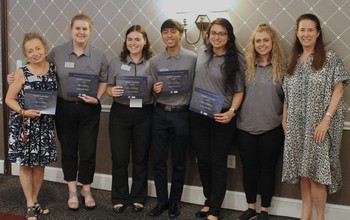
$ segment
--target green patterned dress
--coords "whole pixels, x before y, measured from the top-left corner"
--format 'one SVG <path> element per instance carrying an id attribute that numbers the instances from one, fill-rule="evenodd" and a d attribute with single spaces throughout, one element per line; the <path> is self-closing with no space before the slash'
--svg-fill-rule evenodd
<path id="1" fill-rule="evenodd" d="M 300 177 L 306 177 L 316 182 L 327 185 L 329 193 L 334 193 L 339 190 L 342 184 L 341 170 L 339 156 L 346 110 L 346 106 L 342 97 L 338 108 L 333 118 L 325 140 L 321 143 L 317 144 L 314 140 L 314 132 L 315 128 L 321 121 L 325 114 L 329 104 L 334 87 L 338 82 L 343 81 L 343 88 L 349 83 L 350 76 L 342 62 L 331 49 L 327 49 L 326 54 L 327 58 L 326 65 L 318 71 L 313 70 L 311 66 L 313 59 L 313 55 L 309 56 L 303 68 L 300 57 L 297 62 L 294 75 L 285 77 L 283 85 L 287 107 L 287 116 L 286 131 L 283 160 L 282 182 L 299 183 Z"/>

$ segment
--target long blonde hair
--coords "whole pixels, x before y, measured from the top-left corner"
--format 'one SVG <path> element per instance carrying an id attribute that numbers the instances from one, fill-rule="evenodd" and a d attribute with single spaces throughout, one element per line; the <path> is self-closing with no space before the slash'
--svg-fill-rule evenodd
<path id="1" fill-rule="evenodd" d="M 251 35 L 247 50 L 246 57 L 247 66 L 246 73 L 246 80 L 249 82 L 255 82 L 256 66 L 256 62 L 258 58 L 259 54 L 255 50 L 254 44 L 256 33 L 261 32 L 266 32 L 270 35 L 272 42 L 272 49 L 270 53 L 270 61 L 272 65 L 271 75 L 274 83 L 278 82 L 280 83 L 282 82 L 285 70 L 284 66 L 284 56 L 282 51 L 282 47 L 277 35 L 276 31 L 269 25 L 265 23 L 258 25 Z"/>

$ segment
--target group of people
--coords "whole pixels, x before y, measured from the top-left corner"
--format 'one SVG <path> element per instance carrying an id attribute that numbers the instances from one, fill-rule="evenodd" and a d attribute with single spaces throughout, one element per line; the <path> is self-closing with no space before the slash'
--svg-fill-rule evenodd
<path id="1" fill-rule="evenodd" d="M 166 49 L 154 56 L 146 31 L 139 25 L 133 25 L 126 31 L 124 44 L 119 56 L 108 63 L 104 54 L 88 42 L 93 23 L 87 15 L 79 14 L 72 18 L 70 29 L 72 40 L 49 51 L 46 42 L 38 35 L 32 32 L 25 35 L 22 48 L 28 63 L 8 76 L 9 86 L 5 102 L 12 110 L 10 114 L 9 160 L 20 165 L 20 180 L 27 203 L 27 220 L 36 220 L 39 214 L 47 214 L 51 211 L 39 204 L 38 197 L 44 174 L 44 167 L 57 159 L 54 123 L 62 150 L 62 168 L 69 192 L 68 207 L 72 210 L 79 209 L 77 181 L 83 185 L 80 192 L 85 209 L 93 209 L 97 205 L 90 191 L 95 169 L 96 148 L 101 108 L 100 99 L 105 93 L 113 98 L 109 119 L 109 131 L 112 162 L 112 177 L 111 198 L 113 211 L 120 214 L 130 205 L 135 213 L 143 211 L 147 196 L 147 190 L 149 151 L 153 162 L 152 168 L 158 203 L 147 215 L 158 216 L 167 210 L 169 218 L 176 218 L 180 213 L 180 204 L 184 183 L 186 151 L 189 146 L 193 147 L 196 156 L 205 199 L 202 209 L 195 213 L 196 218 L 218 219 L 226 191 L 227 173 L 227 157 L 236 138 L 243 169 L 243 182 L 248 208 L 238 219 L 243 220 L 256 219 L 263 220 L 268 219 L 275 183 L 276 164 L 283 150 L 283 168 L 282 181 L 300 183 L 302 203 L 302 220 L 312 220 L 312 209 L 315 204 L 318 220 L 323 220 L 327 194 L 336 192 L 341 187 L 341 175 L 339 155 L 345 111 L 342 88 L 349 82 L 350 76 L 341 61 L 332 50 L 324 48 L 319 18 L 312 14 L 301 15 L 296 22 L 295 39 L 290 60 L 286 63 L 276 30 L 267 24 L 258 25 L 251 36 L 245 57 L 237 48 L 233 26 L 227 19 L 218 18 L 209 25 L 204 43 L 197 54 L 180 46 L 184 30 L 182 23 L 172 19 L 164 20 L 160 30 Z M 57 91 L 56 116 L 43 114 L 36 110 L 23 108 L 26 90 L 40 90 Z M 224 98 L 221 110 L 212 117 L 188 110 L 194 89 L 203 89 Z M 69 96 L 69 76 L 73 73 L 83 73 L 97 77 L 99 81 L 96 96 L 81 94 L 77 96 Z M 190 86 L 188 91 L 172 93 L 167 90 L 161 76 L 178 71 L 185 72 Z M 139 97 L 131 97 L 119 81 L 124 77 L 140 77 L 145 84 L 145 92 Z M 168 169 L 167 165 L 169 150 L 171 157 L 171 187 L 168 193 Z M 131 158 L 132 162 L 132 184 L 130 190 L 128 182 L 128 168 Z M 257 212 L 256 207 L 258 191 L 261 195 L 261 211 Z"/>

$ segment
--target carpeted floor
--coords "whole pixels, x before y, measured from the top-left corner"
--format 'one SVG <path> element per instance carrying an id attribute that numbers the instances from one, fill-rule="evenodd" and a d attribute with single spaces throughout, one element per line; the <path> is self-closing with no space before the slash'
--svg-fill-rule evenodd
<path id="1" fill-rule="evenodd" d="M 0 219 L 3 220 L 25 220 L 27 219 L 23 216 L 16 215 L 9 213 L 1 213 L 0 211 Z"/>
<path id="2" fill-rule="evenodd" d="M 145 206 L 145 210 L 139 213 L 132 212 L 130 208 L 119 214 L 113 213 L 110 200 L 110 191 L 93 189 L 92 192 L 97 203 L 97 208 L 93 210 L 88 210 L 81 208 L 77 211 L 72 211 L 68 210 L 67 202 L 68 194 L 66 184 L 45 181 L 40 192 L 39 199 L 41 204 L 47 206 L 51 211 L 49 215 L 45 216 L 41 215 L 39 219 L 58 220 L 107 220 L 111 219 L 130 220 L 170 220 L 165 211 L 160 217 L 149 217 L 148 212 L 156 205 L 156 198 L 149 198 Z M 8 213 L 25 216 L 25 199 L 17 176 L 0 175 L 0 213 Z M 194 217 L 194 213 L 198 211 L 201 207 L 197 205 L 185 203 L 181 203 L 181 213 L 177 220 L 200 220 Z M 236 220 L 237 218 L 242 212 L 224 209 L 222 210 L 220 220 Z M 284 217 L 272 216 L 270 220 L 294 220 L 294 218 L 288 218 Z"/>

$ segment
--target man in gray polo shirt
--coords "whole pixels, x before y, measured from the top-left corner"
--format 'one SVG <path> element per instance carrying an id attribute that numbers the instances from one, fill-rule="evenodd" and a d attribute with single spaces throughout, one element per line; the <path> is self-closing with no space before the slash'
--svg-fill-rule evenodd
<path id="1" fill-rule="evenodd" d="M 152 136 L 153 163 L 153 172 L 156 189 L 158 204 L 153 208 L 149 214 L 151 216 L 157 216 L 162 214 L 165 210 L 169 209 L 168 214 L 170 218 L 175 218 L 180 214 L 178 204 L 180 202 L 183 189 L 185 166 L 185 153 L 189 140 L 189 106 L 196 63 L 196 53 L 182 48 L 180 43 L 183 33 L 183 25 L 177 21 L 168 18 L 161 26 L 161 32 L 163 41 L 166 45 L 166 50 L 150 59 L 150 72 L 155 82 L 153 89 L 156 100 L 156 106 L 153 119 Z M 171 149 L 172 160 L 172 176 L 170 197 L 168 197 L 167 159 L 169 148 Z"/>

